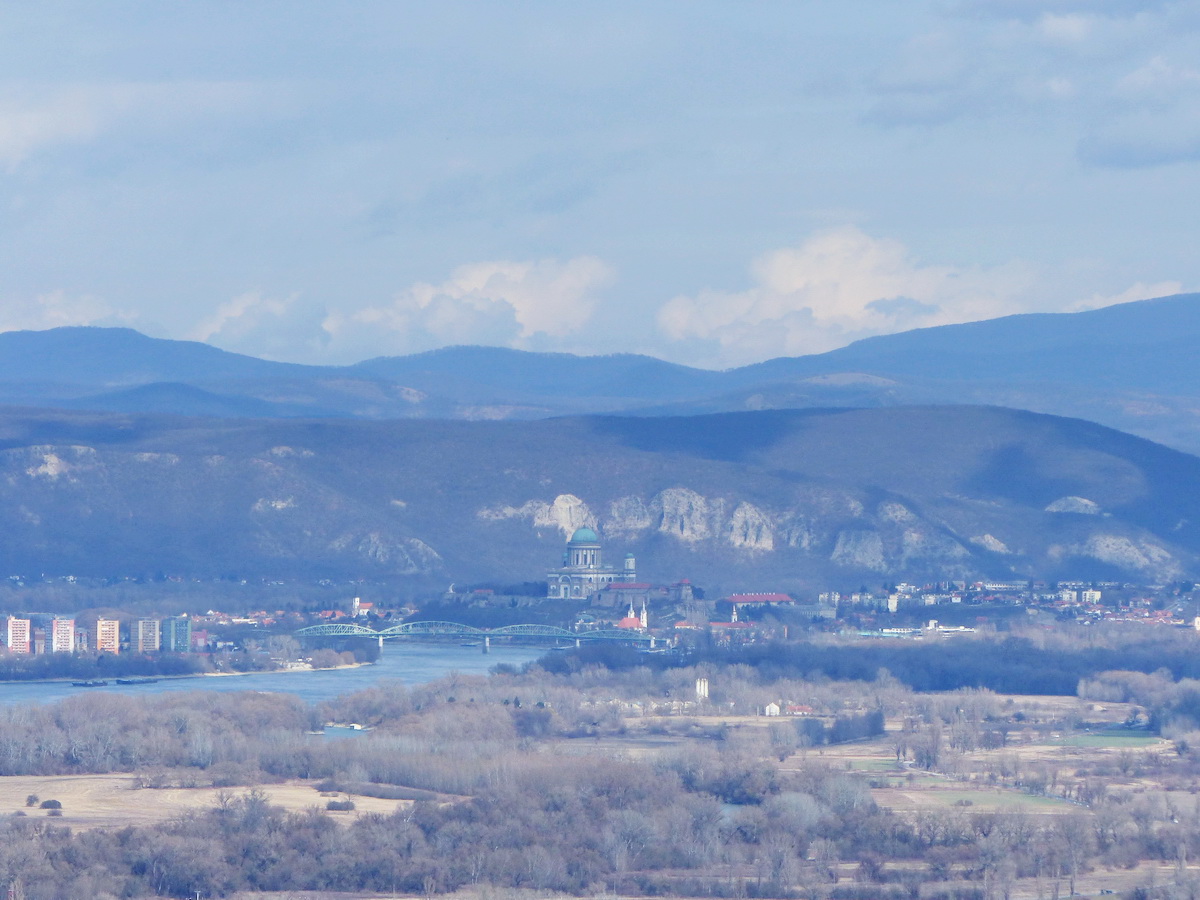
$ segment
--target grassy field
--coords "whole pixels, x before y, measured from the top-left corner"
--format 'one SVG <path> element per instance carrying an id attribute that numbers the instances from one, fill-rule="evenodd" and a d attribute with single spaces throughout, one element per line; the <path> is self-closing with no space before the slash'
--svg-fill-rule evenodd
<path id="1" fill-rule="evenodd" d="M 248 788 L 136 789 L 134 777 L 127 775 L 77 775 L 73 776 L 10 776 L 0 778 L 0 816 L 23 813 L 31 817 L 47 819 L 47 811 L 25 806 L 27 795 L 61 802 L 63 815 L 49 820 L 57 824 L 86 829 L 105 826 L 150 825 L 170 819 L 182 813 L 217 806 L 220 793 L 236 796 L 245 792 Z M 259 786 L 270 803 L 295 811 L 317 807 L 323 809 L 330 799 L 346 799 L 347 795 L 324 797 L 314 790 L 312 782 L 297 782 Z M 356 810 L 333 815 L 350 818 L 369 812 L 389 813 L 411 802 L 353 796 Z"/>
<path id="2" fill-rule="evenodd" d="M 1076 733 L 1064 737 L 1054 743 L 1063 746 L 1094 749 L 1140 749 L 1163 743 L 1163 739 L 1156 736 L 1137 732 L 1112 730 L 1093 733 Z"/>
<path id="3" fill-rule="evenodd" d="M 899 811 L 961 807 L 976 812 L 987 812 L 1020 809 L 1045 813 L 1068 812 L 1079 808 L 1072 804 L 1057 799 L 1030 795 L 1017 791 L 997 789 L 961 789 L 930 784 L 914 788 L 910 786 L 873 789 L 871 794 L 880 806 Z"/>

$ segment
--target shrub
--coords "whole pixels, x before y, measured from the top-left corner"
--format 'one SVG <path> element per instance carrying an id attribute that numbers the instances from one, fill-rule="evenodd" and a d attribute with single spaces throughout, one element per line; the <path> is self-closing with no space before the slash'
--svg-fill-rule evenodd
<path id="1" fill-rule="evenodd" d="M 326 809 L 330 811 L 352 811 L 356 808 L 354 802 L 350 800 L 329 800 L 326 805 Z"/>
<path id="2" fill-rule="evenodd" d="M 61 810 L 62 806 L 61 802 L 56 800 L 50 799 L 52 800 L 46 800 L 41 802 L 40 807 L 41 809 L 52 810 Z"/>

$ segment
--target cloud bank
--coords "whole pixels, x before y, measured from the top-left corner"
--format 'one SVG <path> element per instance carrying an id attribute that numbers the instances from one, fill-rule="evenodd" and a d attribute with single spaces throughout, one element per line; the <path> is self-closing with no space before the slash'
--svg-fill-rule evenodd
<path id="1" fill-rule="evenodd" d="M 740 291 L 706 290 L 669 299 L 657 307 L 652 330 L 638 338 L 649 353 L 693 365 L 720 369 L 777 357 L 825 352 L 869 336 L 1036 311 L 1072 312 L 1182 292 L 1179 281 L 1138 282 L 1120 291 L 1083 296 L 1065 291 L 1055 296 L 1054 284 L 1071 284 L 1072 272 L 1053 272 L 1017 262 L 991 267 L 967 267 L 919 262 L 903 243 L 849 226 L 815 233 L 800 244 L 763 253 L 749 266 L 750 284 Z M 461 265 L 440 283 L 420 282 L 396 293 L 389 304 L 347 304 L 335 310 L 299 294 L 278 298 L 254 289 L 222 302 L 181 337 L 256 356 L 283 361 L 349 363 L 376 356 L 403 355 L 460 343 L 570 352 L 629 352 L 630 332 L 597 326 L 595 316 L 616 276 L 614 268 L 593 255 L 564 260 L 490 261 Z M 126 325 L 157 333 L 162 330 L 94 296 L 72 296 L 60 291 L 25 300 L 9 298 L 0 304 L 0 331 L 79 325 Z"/>
<path id="2" fill-rule="evenodd" d="M 917 328 L 987 319 L 1020 312 L 1082 309 L 1179 292 L 1180 283 L 1138 284 L 1112 297 L 1095 295 L 1082 302 L 1064 298 L 1052 309 L 1036 289 L 1045 274 L 1019 262 L 988 268 L 924 264 L 914 259 L 901 242 L 873 237 L 854 226 L 820 232 L 793 248 L 778 249 L 760 256 L 751 266 L 752 285 L 740 292 L 707 291 L 671 299 L 659 310 L 658 324 L 667 338 L 706 356 L 708 365 L 734 366 L 777 356 L 791 356 L 825 352 L 865 337 Z"/>
<path id="3" fill-rule="evenodd" d="M 334 340 L 367 345 L 381 341 L 409 352 L 454 344 L 485 344 L 524 348 L 542 341 L 566 338 L 584 328 L 596 308 L 598 292 L 610 283 L 613 273 L 609 266 L 595 257 L 583 256 L 563 261 L 548 259 L 533 261 L 488 261 L 462 265 L 440 284 L 419 283 L 399 293 L 390 305 L 368 306 L 353 312 L 335 314 L 325 319 L 324 326 Z"/>
<path id="4" fill-rule="evenodd" d="M 251 290 L 219 305 L 213 314 L 196 325 L 188 336 L 227 349 L 283 360 L 351 362 L 372 356 L 408 354 L 454 344 L 472 344 L 541 349 L 578 334 L 590 322 L 603 289 L 613 280 L 612 268 L 595 257 L 583 256 L 565 260 L 487 261 L 461 265 L 440 283 L 419 282 L 397 293 L 389 304 L 354 306 L 351 302 L 332 310 L 296 295 L 278 299 Z"/>

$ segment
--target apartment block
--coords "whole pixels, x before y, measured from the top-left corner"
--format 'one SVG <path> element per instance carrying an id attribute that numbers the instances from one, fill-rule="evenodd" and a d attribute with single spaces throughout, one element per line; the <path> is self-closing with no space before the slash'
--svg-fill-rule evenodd
<path id="1" fill-rule="evenodd" d="M 118 620 L 97 618 L 96 622 L 95 635 L 95 648 L 97 652 L 108 652 L 114 654 L 120 654 L 120 629 Z"/>
<path id="2" fill-rule="evenodd" d="M 174 617 L 163 620 L 161 633 L 162 635 L 161 648 L 164 652 L 183 653 L 191 652 L 192 636 L 191 619 L 184 617 Z"/>
<path id="3" fill-rule="evenodd" d="M 155 619 L 138 619 L 130 639 L 138 654 L 159 652 L 161 648 L 161 620 Z"/>
<path id="4" fill-rule="evenodd" d="M 31 623 L 29 619 L 21 619 L 14 617 L 9 617 L 7 621 L 6 638 L 6 645 L 11 653 L 27 654 L 31 653 Z"/>
<path id="5" fill-rule="evenodd" d="M 75 621 L 72 619 L 54 618 L 51 624 L 51 630 L 50 651 L 56 653 L 73 653 L 76 648 L 76 634 Z"/>

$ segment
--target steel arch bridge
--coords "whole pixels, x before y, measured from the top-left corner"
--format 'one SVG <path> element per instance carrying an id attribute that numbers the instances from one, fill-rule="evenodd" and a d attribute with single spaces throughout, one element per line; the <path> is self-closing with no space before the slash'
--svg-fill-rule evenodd
<path id="1" fill-rule="evenodd" d="M 294 632 L 296 637 L 366 637 L 380 640 L 429 637 L 475 637 L 487 639 L 498 637 L 579 642 L 584 641 L 614 641 L 653 644 L 655 638 L 638 632 L 616 629 L 599 629 L 583 632 L 575 632 L 556 626 L 532 624 L 518 624 L 489 629 L 443 621 L 408 622 L 378 632 L 359 624 L 337 623 L 310 626 Z"/>

